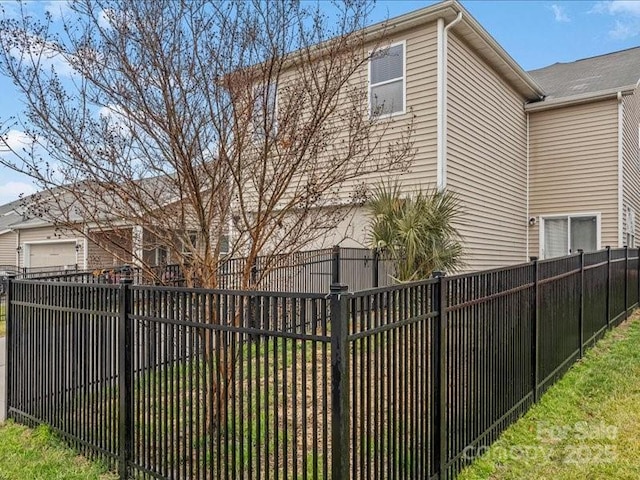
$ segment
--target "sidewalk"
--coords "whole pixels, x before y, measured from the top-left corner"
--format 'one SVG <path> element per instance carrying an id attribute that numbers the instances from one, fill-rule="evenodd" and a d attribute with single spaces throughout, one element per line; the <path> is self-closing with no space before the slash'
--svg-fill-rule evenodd
<path id="1" fill-rule="evenodd" d="M 6 416 L 5 393 L 5 346 L 6 338 L 1 336 L 0 341 L 0 423 L 5 421 Z"/>

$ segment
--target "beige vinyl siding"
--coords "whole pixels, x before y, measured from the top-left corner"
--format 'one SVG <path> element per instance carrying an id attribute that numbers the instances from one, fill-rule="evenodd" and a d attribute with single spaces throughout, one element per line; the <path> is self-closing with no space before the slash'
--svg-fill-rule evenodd
<path id="1" fill-rule="evenodd" d="M 524 98 L 505 82 L 477 55 L 465 44 L 451 33 L 449 37 L 448 75 L 447 188 L 459 195 L 463 211 L 459 229 L 464 238 L 467 269 L 474 270 L 504 266 L 524 261 L 526 257 L 526 117 L 524 111 Z"/>
<path id="2" fill-rule="evenodd" d="M 538 218 L 537 224 L 530 228 L 530 256 L 540 255 L 539 234 L 540 216 L 552 215 L 601 212 L 601 246 L 618 246 L 618 105 L 615 99 L 530 113 L 530 216 Z"/>
<path id="3" fill-rule="evenodd" d="M 386 175 L 366 175 L 356 181 L 346 182 L 341 187 L 339 197 L 344 200 L 348 199 L 364 181 L 371 192 L 375 185 L 390 178 L 398 178 L 405 191 L 412 191 L 419 187 L 434 186 L 436 181 L 437 123 L 437 37 L 436 24 L 433 22 L 401 33 L 389 36 L 382 45 L 388 45 L 404 41 L 406 46 L 405 51 L 405 83 L 406 93 L 405 114 L 394 116 L 391 120 L 383 119 L 380 124 L 385 124 L 384 138 L 379 147 L 381 152 L 386 150 L 391 142 L 398 140 L 413 119 L 411 139 L 415 155 L 409 172 Z M 341 222 L 334 233 L 323 235 L 306 248 L 329 247 L 340 241 L 344 245 L 355 246 L 367 244 L 367 235 L 362 210 L 355 213 L 356 223 Z M 368 64 L 363 71 L 356 73 L 354 81 L 360 81 L 365 92 L 368 87 Z"/>
<path id="4" fill-rule="evenodd" d="M 106 268 L 132 263 L 131 246 L 131 229 L 127 229 L 111 232 L 94 232 L 89 234 L 90 239 L 88 242 L 88 268 Z M 125 248 L 119 248 L 114 244 L 123 245 Z M 105 248 L 100 247 L 98 243 L 103 244 Z M 91 241 L 92 237 L 96 241 Z"/>
<path id="5" fill-rule="evenodd" d="M 640 88 L 636 88 L 634 94 L 623 97 L 623 202 L 624 206 L 633 210 L 635 214 L 635 228 L 636 248 L 640 245 L 639 241 L 640 237 L 640 154 L 639 143 L 640 105 Z M 626 214 L 623 217 L 623 233 L 627 233 Z"/>
<path id="6" fill-rule="evenodd" d="M 395 41 L 406 40 L 406 116 L 414 115 L 413 131 L 411 138 L 416 153 L 410 171 L 402 176 L 402 184 L 408 189 L 427 184 L 436 184 L 437 129 L 437 33 L 436 24 L 432 23 L 410 31 L 396 38 Z"/>
<path id="7" fill-rule="evenodd" d="M 16 265 L 16 246 L 17 236 L 16 232 L 8 232 L 0 235 L 0 265 Z"/>

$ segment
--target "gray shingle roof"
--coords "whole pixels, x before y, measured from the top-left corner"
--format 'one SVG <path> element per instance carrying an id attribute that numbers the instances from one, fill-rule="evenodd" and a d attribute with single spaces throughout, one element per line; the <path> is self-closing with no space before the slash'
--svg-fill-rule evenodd
<path id="1" fill-rule="evenodd" d="M 640 78 L 640 47 L 636 47 L 625 50 L 566 63 L 558 63 L 539 69 L 528 72 L 533 78 L 544 90 L 546 94 L 546 99 L 552 99 L 611 90 L 635 85 Z"/>

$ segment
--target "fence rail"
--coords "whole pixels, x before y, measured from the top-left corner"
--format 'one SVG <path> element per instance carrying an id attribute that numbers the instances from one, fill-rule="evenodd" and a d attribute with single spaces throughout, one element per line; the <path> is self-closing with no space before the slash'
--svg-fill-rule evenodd
<path id="1" fill-rule="evenodd" d="M 84 454 L 100 457 L 119 470 L 121 478 L 222 479 L 314 479 L 453 478 L 472 458 L 470 451 L 489 444 L 524 412 L 608 329 L 619 324 L 640 301 L 638 249 L 607 250 L 486 271 L 355 291 L 334 282 L 328 293 L 272 293 L 132 285 L 128 279 L 117 285 L 15 280 L 8 282 L 8 355 L 7 402 L 9 418 L 31 425 L 46 423 Z"/>
<path id="2" fill-rule="evenodd" d="M 255 290 L 283 292 L 328 293 L 331 283 L 346 283 L 354 290 L 390 285 L 393 281 L 394 269 L 394 262 L 380 251 L 361 248 L 350 248 L 336 246 L 332 248 L 269 256 L 258 256 L 250 269 L 250 284 L 255 286 Z M 29 269 L 6 266 L 5 271 L 0 265 L 0 271 L 20 279 L 38 278 L 43 280 L 84 283 L 117 284 L 123 278 L 131 278 L 134 284 L 186 286 L 186 275 L 179 264 L 151 267 L 150 273 L 136 266 L 126 265 L 104 268 L 96 268 L 84 270 L 76 268 L 51 267 L 40 269 Z M 218 267 L 217 278 L 219 288 L 238 290 L 243 286 L 243 276 L 249 260 L 241 258 L 222 259 Z"/>

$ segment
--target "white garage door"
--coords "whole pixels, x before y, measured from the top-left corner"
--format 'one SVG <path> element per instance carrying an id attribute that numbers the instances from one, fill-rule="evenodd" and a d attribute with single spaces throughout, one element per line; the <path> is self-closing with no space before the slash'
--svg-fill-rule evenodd
<path id="1" fill-rule="evenodd" d="M 76 265 L 76 258 L 75 241 L 71 242 L 63 242 L 34 244 L 29 245 L 29 267 L 33 268 L 55 266 Z"/>

